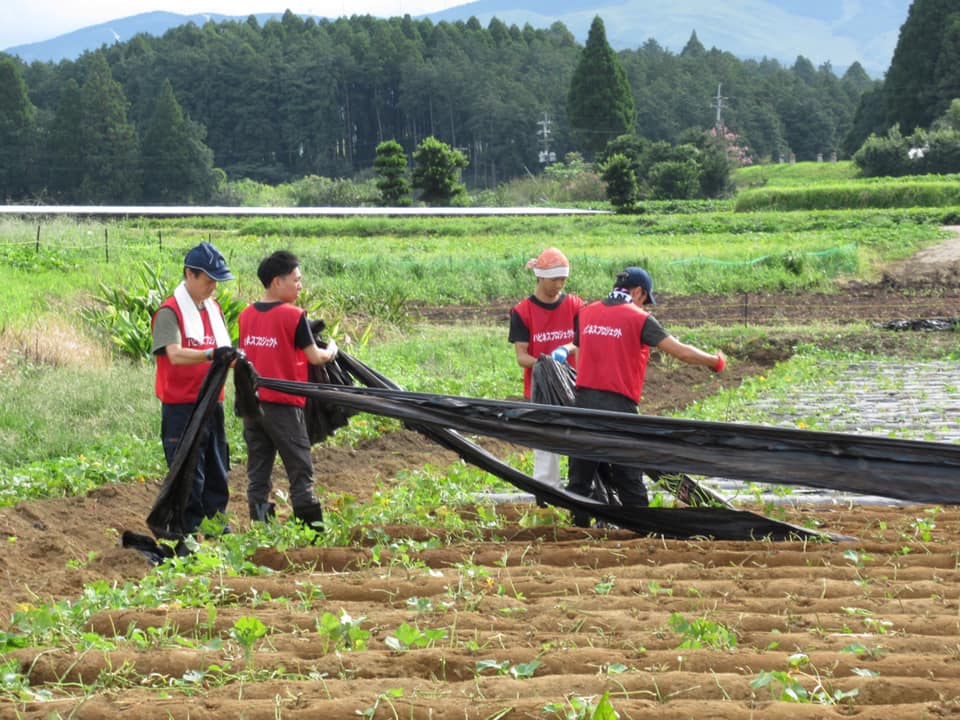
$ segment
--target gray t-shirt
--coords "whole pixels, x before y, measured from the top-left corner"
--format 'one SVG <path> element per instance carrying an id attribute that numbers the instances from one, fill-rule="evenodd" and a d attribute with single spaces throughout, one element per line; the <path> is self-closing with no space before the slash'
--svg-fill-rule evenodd
<path id="1" fill-rule="evenodd" d="M 152 332 L 152 353 L 156 355 L 165 354 L 166 345 L 182 343 L 178 320 L 175 312 L 169 308 L 160 308 L 155 315 Z"/>
<path id="2" fill-rule="evenodd" d="M 178 318 L 174 310 L 168 307 L 162 307 L 157 312 L 154 319 L 152 334 L 152 354 L 157 355 L 165 354 L 165 348 L 171 344 L 183 344 Z M 201 316 L 207 312 L 205 305 L 199 308 Z"/>

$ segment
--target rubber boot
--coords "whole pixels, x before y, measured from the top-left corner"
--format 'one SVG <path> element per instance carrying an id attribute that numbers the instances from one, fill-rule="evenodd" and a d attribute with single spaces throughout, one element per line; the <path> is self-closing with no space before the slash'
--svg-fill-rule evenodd
<path id="1" fill-rule="evenodd" d="M 579 510 L 572 510 L 571 512 L 573 525 L 577 527 L 586 528 L 590 528 L 592 519 L 590 514 Z"/>
<path id="2" fill-rule="evenodd" d="M 250 519 L 254 521 L 265 522 L 271 521 L 275 519 L 275 503 L 261 503 L 249 506 L 250 514 Z"/>
<path id="3" fill-rule="evenodd" d="M 323 528 L 323 518 L 322 507 L 320 503 L 316 502 L 311 504 L 299 507 L 294 507 L 293 512 L 295 518 L 318 532 L 322 532 Z"/>

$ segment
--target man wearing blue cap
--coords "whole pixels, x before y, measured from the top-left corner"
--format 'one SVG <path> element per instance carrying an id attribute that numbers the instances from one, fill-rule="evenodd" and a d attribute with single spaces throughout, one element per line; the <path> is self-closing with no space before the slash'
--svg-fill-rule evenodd
<path id="1" fill-rule="evenodd" d="M 613 289 L 605 299 L 592 303 L 581 309 L 574 321 L 574 343 L 578 349 L 578 370 L 576 388 L 576 406 L 580 407 L 637 414 L 651 347 L 655 347 L 688 364 L 706 366 L 718 373 L 724 369 L 727 360 L 722 351 L 712 354 L 681 342 L 666 332 L 656 319 L 643 310 L 642 306 L 656 304 L 653 294 L 651 277 L 645 269 L 631 265 L 617 276 Z M 611 464 L 609 482 L 625 507 L 648 505 L 648 498 L 642 479 L 642 469 L 632 466 Z M 594 477 L 601 463 L 593 460 L 570 458 L 568 491 L 590 496 Z M 588 527 L 590 519 L 584 513 L 574 512 L 574 524 Z"/>
<path id="2" fill-rule="evenodd" d="M 200 389 L 214 356 L 235 353 L 221 308 L 213 298 L 218 282 L 234 279 L 221 253 L 209 242 L 202 242 L 187 253 L 184 260 L 183 279 L 172 296 L 164 301 L 152 319 L 152 351 L 156 359 L 155 393 L 162 403 L 161 430 L 164 452 L 169 467 L 198 398 Z M 205 438 L 200 445 L 191 493 L 185 511 L 184 526 L 188 532 L 193 533 L 205 518 L 212 518 L 219 513 L 225 513 L 229 496 L 227 477 L 229 468 L 229 452 L 224 425 L 223 392 L 221 388 L 220 401 L 203 431 Z"/>

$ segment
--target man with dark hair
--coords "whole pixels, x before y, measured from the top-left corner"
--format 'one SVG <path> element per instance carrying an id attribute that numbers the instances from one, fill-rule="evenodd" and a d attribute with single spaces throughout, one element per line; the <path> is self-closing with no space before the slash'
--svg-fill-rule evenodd
<path id="1" fill-rule="evenodd" d="M 613 289 L 605 299 L 589 304 L 578 313 L 574 325 L 574 343 L 578 348 L 578 371 L 576 387 L 576 406 L 580 407 L 637 414 L 651 347 L 655 347 L 688 364 L 706 366 L 718 373 L 725 368 L 726 358 L 722 351 L 710 354 L 678 340 L 667 333 L 655 318 L 641 308 L 647 304 L 656 304 L 652 290 L 652 279 L 645 269 L 633 266 L 627 268 L 617 276 Z M 634 466 L 611 464 L 608 484 L 613 486 L 623 506 L 646 506 L 649 500 L 642 479 L 642 469 Z M 588 497 L 600 462 L 571 457 L 568 490 Z M 588 527 L 590 518 L 582 513 L 574 512 L 574 524 Z"/>
<path id="2" fill-rule="evenodd" d="M 259 264 L 258 276 L 265 289 L 262 300 L 249 305 L 239 316 L 240 348 L 260 375 L 276 379 L 306 382 L 308 378 L 307 364 L 322 365 L 336 358 L 338 347 L 332 339 L 325 350 L 317 346 L 304 310 L 294 304 L 302 289 L 300 264 L 296 256 L 286 251 L 276 251 Z M 322 523 L 322 508 L 313 491 L 313 467 L 304 409 L 307 400 L 303 397 L 262 388 L 258 390 L 261 411 L 260 416 L 244 419 L 244 437 L 248 451 L 248 479 L 247 496 L 251 520 L 265 521 L 274 515 L 275 504 L 270 502 L 272 487 L 271 473 L 278 452 L 288 477 L 294 518 L 318 528 Z"/>
<path id="3" fill-rule="evenodd" d="M 213 298 L 218 282 L 234 279 L 221 253 L 210 243 L 202 242 L 187 253 L 184 260 L 183 280 L 175 290 L 173 296 L 165 300 L 152 318 L 152 351 L 156 359 L 155 391 L 162 404 L 161 431 L 164 453 L 169 467 L 172 461 L 199 395 L 200 388 L 215 355 L 234 353 L 221 309 Z M 201 442 L 190 496 L 184 511 L 183 525 L 189 533 L 196 531 L 204 519 L 225 513 L 229 497 L 228 477 L 229 451 L 224 425 L 223 392 L 221 388 L 220 400 L 206 427 L 200 431 L 206 436 Z"/>

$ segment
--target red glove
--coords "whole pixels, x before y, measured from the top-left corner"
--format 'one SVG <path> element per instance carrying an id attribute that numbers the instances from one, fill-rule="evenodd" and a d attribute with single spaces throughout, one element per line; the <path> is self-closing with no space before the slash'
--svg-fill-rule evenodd
<path id="1" fill-rule="evenodd" d="M 712 366 L 712 370 L 717 373 L 721 372 L 725 368 L 726 362 L 724 355 L 718 354 L 718 358 L 716 364 Z"/>

